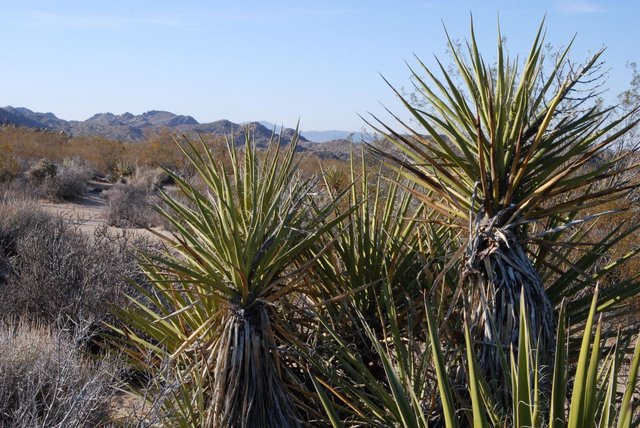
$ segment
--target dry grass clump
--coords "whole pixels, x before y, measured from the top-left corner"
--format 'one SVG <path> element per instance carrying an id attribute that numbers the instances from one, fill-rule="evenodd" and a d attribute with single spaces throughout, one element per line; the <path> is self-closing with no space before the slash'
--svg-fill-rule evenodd
<path id="1" fill-rule="evenodd" d="M 17 200 L 26 201 L 34 201 L 37 197 L 32 186 L 28 181 L 23 178 L 17 178 L 11 181 L 0 182 L 0 201 L 4 202 L 10 200 L 19 201 Z"/>
<path id="2" fill-rule="evenodd" d="M 108 403 L 114 394 L 114 380 L 115 366 L 104 360 L 98 363 L 91 361 L 80 353 L 74 342 L 77 338 L 69 337 L 64 333 L 43 325 L 31 324 L 25 321 L 20 321 L 0 326 L 0 427 L 14 428 L 31 427 L 95 427 L 106 421 Z"/>

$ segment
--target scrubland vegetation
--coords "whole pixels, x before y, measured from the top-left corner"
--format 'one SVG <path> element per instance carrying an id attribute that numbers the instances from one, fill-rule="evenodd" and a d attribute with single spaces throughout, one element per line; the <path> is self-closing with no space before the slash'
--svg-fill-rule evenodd
<path id="1" fill-rule="evenodd" d="M 640 364 L 638 197 L 638 79 L 616 108 L 603 108 L 593 97 L 600 53 L 579 69 L 568 62 L 568 50 L 546 60 L 540 33 L 523 64 L 509 57 L 499 38 L 497 59 L 492 67 L 479 55 L 473 33 L 464 52 L 451 42 L 454 71 L 412 70 L 415 92 L 404 104 L 413 121 L 390 124 L 371 117 L 371 124 L 385 139 L 384 146 L 355 147 L 351 161 L 322 160 L 275 141 L 260 149 L 249 139 L 240 142 L 159 134 L 136 144 L 3 127 L 0 133 L 0 426 L 86 427 L 101 426 L 151 427 L 442 426 L 628 427 L 640 425 L 638 371 Z M 105 205 L 105 224 L 87 232 L 80 219 L 60 218 L 43 209 L 46 203 L 81 203 L 95 193 Z M 152 233 L 141 234 L 139 227 L 154 228 Z"/>

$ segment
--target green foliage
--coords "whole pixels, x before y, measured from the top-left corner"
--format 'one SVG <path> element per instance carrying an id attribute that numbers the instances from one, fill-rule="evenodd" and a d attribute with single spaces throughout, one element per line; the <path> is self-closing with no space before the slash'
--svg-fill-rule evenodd
<path id="1" fill-rule="evenodd" d="M 405 125 L 408 136 L 383 125 L 379 131 L 407 156 L 407 160 L 380 152 L 404 169 L 404 174 L 433 193 L 422 193 L 421 198 L 435 210 L 463 228 L 478 205 L 491 217 L 506 209 L 510 210 L 501 223 L 538 221 L 554 215 L 574 212 L 578 203 L 594 205 L 602 202 L 602 194 L 596 193 L 580 194 L 579 190 L 620 172 L 614 167 L 619 158 L 606 156 L 597 168 L 585 170 L 581 167 L 600 156 L 616 139 L 634 126 L 635 122 L 611 133 L 625 117 L 607 121 L 612 110 L 599 108 L 571 109 L 571 92 L 592 69 L 603 52 L 598 52 L 581 68 L 564 76 L 568 66 L 567 57 L 571 44 L 561 53 L 549 72 L 545 74 L 543 50 L 544 42 L 541 25 L 522 70 L 516 60 L 511 60 L 502 43 L 502 36 L 498 34 L 498 53 L 495 68 L 489 67 L 479 53 L 472 24 L 467 58 L 449 40 L 457 71 L 462 77 L 464 88 L 459 88 L 451 75 L 441 66 L 441 78 L 420 62 L 421 71 L 426 73 L 429 83 L 412 69 L 412 75 L 417 83 L 416 89 L 432 110 L 418 110 L 398 93 L 409 113 L 428 132 L 428 139 L 419 131 Z M 613 198 L 628 189 L 622 184 L 608 191 L 608 197 Z M 564 201 L 559 196 L 579 194 Z M 546 204 L 552 197 L 557 203 Z M 563 79 L 561 84 L 555 85 L 556 79 Z"/>
<path id="2" fill-rule="evenodd" d="M 453 329 L 460 329 L 463 310 L 480 370 L 504 407 L 523 402 L 517 391 L 505 388 L 511 369 L 505 356 L 510 348 L 519 347 L 521 299 L 530 318 L 529 323 L 539 355 L 541 370 L 550 364 L 555 346 L 554 309 L 566 298 L 568 315 L 574 320 L 585 319 L 594 286 L 623 261 L 636 256 L 635 250 L 602 267 L 596 267 L 606 251 L 637 229 L 633 226 L 621 227 L 610 235 L 585 246 L 585 233 L 574 233 L 591 220 L 614 213 L 602 207 L 629 194 L 636 186 L 631 173 L 639 165 L 623 163 L 624 153 L 611 152 L 621 138 L 637 124 L 637 106 L 614 118 L 614 108 L 603 108 L 578 95 L 578 89 L 597 69 L 601 51 L 580 67 L 572 67 L 568 59 L 570 44 L 549 65 L 544 56 L 544 32 L 541 24 L 523 64 L 509 57 L 498 29 L 497 62 L 490 67 L 479 52 L 472 21 L 471 34 L 465 53 L 449 40 L 455 71 L 449 71 L 439 62 L 436 72 L 419 61 L 420 71 L 411 70 L 420 104 L 416 106 L 395 91 L 418 126 L 414 127 L 395 117 L 404 129 L 396 130 L 378 120 L 376 128 L 397 150 L 373 150 L 388 161 L 397 172 L 417 186 L 411 192 L 449 228 L 461 231 L 455 250 L 447 255 L 449 268 L 457 268 L 458 280 L 449 283 L 451 297 L 447 311 L 456 314 Z M 634 277 L 604 291 L 600 310 L 616 310 L 624 299 L 640 292 L 640 283 Z"/>
<path id="3" fill-rule="evenodd" d="M 377 380 L 370 367 L 357 357 L 336 331 L 327 324 L 322 324 L 334 347 L 336 363 L 330 367 L 324 362 L 314 361 L 316 388 L 331 420 L 338 421 L 338 413 L 345 412 L 342 421 L 350 421 L 352 425 L 414 427 L 427 427 L 429 421 L 438 421 L 448 428 L 461 426 L 486 427 L 490 426 L 543 427 L 631 426 L 639 423 L 630 404 L 636 387 L 640 362 L 640 337 L 637 341 L 626 376 L 621 370 L 621 362 L 626 357 L 630 337 L 618 336 L 615 340 L 602 336 L 602 320 L 596 320 L 597 296 L 596 292 L 586 322 L 578 332 L 582 338 L 575 366 L 567 358 L 574 350 L 574 341 L 569 341 L 566 313 L 563 307 L 560 314 L 557 334 L 558 342 L 553 369 L 551 373 L 552 383 L 548 392 L 540 387 L 540 360 L 532 333 L 528 328 L 526 308 L 522 300 L 519 346 L 510 354 L 511 376 L 509 387 L 518 399 L 511 408 L 500 408 L 477 367 L 477 360 L 467 327 L 465 330 L 466 343 L 464 363 L 467 391 L 458 390 L 450 375 L 458 361 L 449 359 L 440 344 L 434 319 L 428 307 L 426 311 L 429 323 L 428 336 L 422 353 L 411 352 L 409 345 L 415 338 L 400 334 L 396 319 L 391 315 L 385 318 L 389 326 L 389 337 L 378 339 L 362 317 L 358 326 L 367 332 L 385 370 L 385 377 Z M 404 368 L 431 359 L 440 399 L 439 408 L 430 408 L 438 413 L 432 415 L 427 411 L 436 391 L 420 394 L 426 379 L 415 372 L 406 372 Z M 625 376 L 627 380 L 623 390 L 619 390 L 619 383 Z M 331 422 L 334 427 L 346 426 L 343 422 Z M 573 385 L 567 388 L 568 378 L 573 378 Z"/>
<path id="4" fill-rule="evenodd" d="M 349 295 L 354 306 L 369 320 L 377 318 L 377 300 L 387 281 L 394 287 L 396 296 L 404 302 L 409 301 L 409 307 L 399 301 L 405 311 L 409 309 L 425 282 L 424 263 L 424 258 L 418 249 L 419 239 L 417 220 L 423 211 L 422 207 L 413 200 L 412 195 L 395 182 L 387 183 L 380 173 L 373 177 L 365 165 L 364 156 L 358 161 L 353 154 L 350 164 L 350 185 L 347 190 L 346 207 L 338 204 L 341 195 L 333 195 L 333 202 L 338 208 L 335 214 L 343 217 L 326 235 L 316 251 L 319 256 L 313 272 L 321 288 L 325 287 L 323 298 L 328 299 L 341 295 Z M 349 306 L 338 308 L 345 318 L 354 315 L 346 313 Z M 325 186 L 330 189 L 330 184 L 325 173 Z M 331 246 L 331 251 L 323 251 L 326 246 Z"/>
<path id="5" fill-rule="evenodd" d="M 154 287 L 119 312 L 127 327 L 120 329 L 120 345 L 138 367 L 153 376 L 152 394 L 161 403 L 163 423 L 170 426 L 288 426 L 310 425 L 390 427 L 464 426 L 565 427 L 638 425 L 632 401 L 640 364 L 640 345 L 630 363 L 624 394 L 617 394 L 633 331 L 622 329 L 614 340 L 598 313 L 614 314 L 624 300 L 640 293 L 638 275 L 626 276 L 614 287 L 597 288 L 637 254 L 637 249 L 611 258 L 616 245 L 632 236 L 638 227 L 622 225 L 597 237 L 591 221 L 614 213 L 607 205 L 619 201 L 634 188 L 631 166 L 610 149 L 635 125 L 634 108 L 620 118 L 611 118 L 612 110 L 573 102 L 572 92 L 595 67 L 601 52 L 580 68 L 571 70 L 565 49 L 550 68 L 544 60 L 542 26 L 523 65 L 508 57 L 499 33 L 497 64 L 489 68 L 479 53 L 472 28 L 466 57 L 450 43 L 463 89 L 440 63 L 441 77 L 422 65 L 426 78 L 412 73 L 427 108 L 418 108 L 401 98 L 421 128 L 404 127 L 407 134 L 380 123 L 379 130 L 396 149 L 374 149 L 397 174 L 390 179 L 352 158 L 348 173 L 332 168 L 323 173 L 326 205 L 315 195 L 319 186 L 296 174 L 295 142 L 284 150 L 276 141 L 261 154 L 248 137 L 241 151 L 231 140 L 224 158 L 203 141 L 178 145 L 186 168 L 195 172 L 195 182 L 167 170 L 182 196 L 161 193 L 165 208 L 157 208 L 174 230 L 162 254 L 145 256 L 141 264 Z"/>
<path id="6" fill-rule="evenodd" d="M 576 105 L 572 92 L 592 72 L 602 52 L 597 53 L 579 69 L 571 71 L 568 60 L 570 44 L 550 67 L 545 63 L 543 29 L 541 25 L 522 70 L 517 60 L 510 60 L 499 33 L 496 67 L 488 66 L 479 53 L 472 24 L 466 57 L 449 41 L 454 58 L 456 73 L 460 74 L 463 85 L 459 89 L 455 77 L 440 64 L 441 77 L 420 62 L 420 67 L 426 78 L 412 70 L 418 95 L 428 107 L 420 110 L 398 94 L 409 112 L 427 135 L 403 123 L 407 135 L 381 123 L 379 131 L 399 150 L 402 156 L 380 151 L 399 171 L 422 188 L 414 194 L 451 224 L 472 236 L 473 222 L 485 218 L 504 233 L 511 231 L 522 244 L 530 244 L 534 265 L 545 280 L 551 265 L 572 265 L 573 250 L 586 235 L 570 240 L 569 247 L 560 242 L 563 234 L 601 215 L 611 215 L 610 209 L 599 214 L 597 207 L 622 197 L 635 187 L 628 172 L 638 165 L 627 166 L 623 160 L 628 153 L 611 153 L 608 149 L 637 124 L 637 119 L 628 122 L 639 106 L 630 106 L 622 117 L 612 118 L 613 108 L 602 109 L 597 106 Z M 591 279 L 580 278 L 581 283 L 572 283 L 581 273 L 568 268 L 561 277 L 548 291 L 555 306 L 576 292 L 567 287 L 582 287 L 585 280 L 594 288 Z M 585 268 L 593 264 L 603 249 L 595 246 L 578 267 Z M 604 246 L 614 245 L 628 230 L 620 229 Z"/>
<path id="7" fill-rule="evenodd" d="M 118 160 L 120 161 L 116 161 L 116 162 L 111 171 L 112 177 L 112 181 L 117 182 L 123 182 L 126 178 L 130 176 L 135 172 L 135 168 L 127 162 Z"/>
<path id="8" fill-rule="evenodd" d="M 145 365 L 149 352 L 157 362 L 156 369 L 167 363 L 173 375 L 194 392 L 187 394 L 182 389 L 167 399 L 165 405 L 170 424 L 190 426 L 295 426 L 299 425 L 298 397 L 292 396 L 288 385 L 299 389 L 296 373 L 283 360 L 279 346 L 296 340 L 294 327 L 287 324 L 283 314 L 305 295 L 299 284 L 310 265 L 301 258 L 310 248 L 340 217 L 324 222 L 332 207 L 315 210 L 311 196 L 312 183 L 298 179 L 295 169 L 295 142 L 283 150 L 275 140 L 260 160 L 256 148 L 247 138 L 243 153 L 239 153 L 233 140 L 228 143 L 229 171 L 222 161 L 216 160 L 204 144 L 199 147 L 187 141 L 182 149 L 205 187 L 201 191 L 168 170 L 185 198 L 182 202 L 165 193 L 162 198 L 168 208 L 159 211 L 175 228 L 174 237 L 165 239 L 171 250 L 160 256 L 146 258 L 143 264 L 147 276 L 154 284 L 153 293 L 145 293 L 145 299 L 132 299 L 133 307 L 121 314 L 130 326 L 126 332 L 129 353 Z"/>

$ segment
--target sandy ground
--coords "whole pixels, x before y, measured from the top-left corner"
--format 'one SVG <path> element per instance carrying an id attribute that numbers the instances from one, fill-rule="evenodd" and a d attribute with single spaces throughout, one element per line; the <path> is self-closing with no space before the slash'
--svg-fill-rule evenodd
<path id="1" fill-rule="evenodd" d="M 106 193 L 112 185 L 108 183 L 104 183 L 95 181 L 88 182 L 88 189 L 87 193 L 77 200 L 73 202 L 56 203 L 46 202 L 42 202 L 42 206 L 44 210 L 51 213 L 74 222 L 78 225 L 79 229 L 89 234 L 93 234 L 96 228 L 105 224 L 107 219 L 108 203 L 106 197 Z M 147 237 L 152 240 L 160 240 L 159 237 L 150 231 L 142 228 L 128 228 L 127 231 Z M 124 229 L 109 226 L 108 231 L 118 233 Z M 168 234 L 165 230 L 158 228 L 152 228 L 152 231 L 163 234 Z"/>
<path id="2" fill-rule="evenodd" d="M 129 393 L 125 392 L 113 398 L 110 404 L 110 411 L 112 422 L 126 425 L 128 423 L 143 422 L 140 426 L 144 426 L 145 415 L 149 412 L 151 404 L 147 402 L 142 398 Z"/>

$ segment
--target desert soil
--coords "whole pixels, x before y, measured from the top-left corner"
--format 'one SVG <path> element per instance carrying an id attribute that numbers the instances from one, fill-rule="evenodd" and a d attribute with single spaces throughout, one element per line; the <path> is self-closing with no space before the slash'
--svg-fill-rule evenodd
<path id="1" fill-rule="evenodd" d="M 108 204 L 106 193 L 112 184 L 95 181 L 88 182 L 88 190 L 84 195 L 73 202 L 54 203 L 48 202 L 43 202 L 42 206 L 44 210 L 51 213 L 74 222 L 78 225 L 79 229 L 89 234 L 93 234 L 96 228 L 105 224 L 107 220 Z M 126 231 L 136 234 L 147 237 L 152 240 L 160 240 L 160 238 L 149 230 L 142 228 L 130 228 Z M 109 226 L 108 228 L 110 232 L 123 232 L 121 228 Z M 158 228 L 152 228 L 153 231 L 163 234 L 168 234 L 165 230 Z"/>

